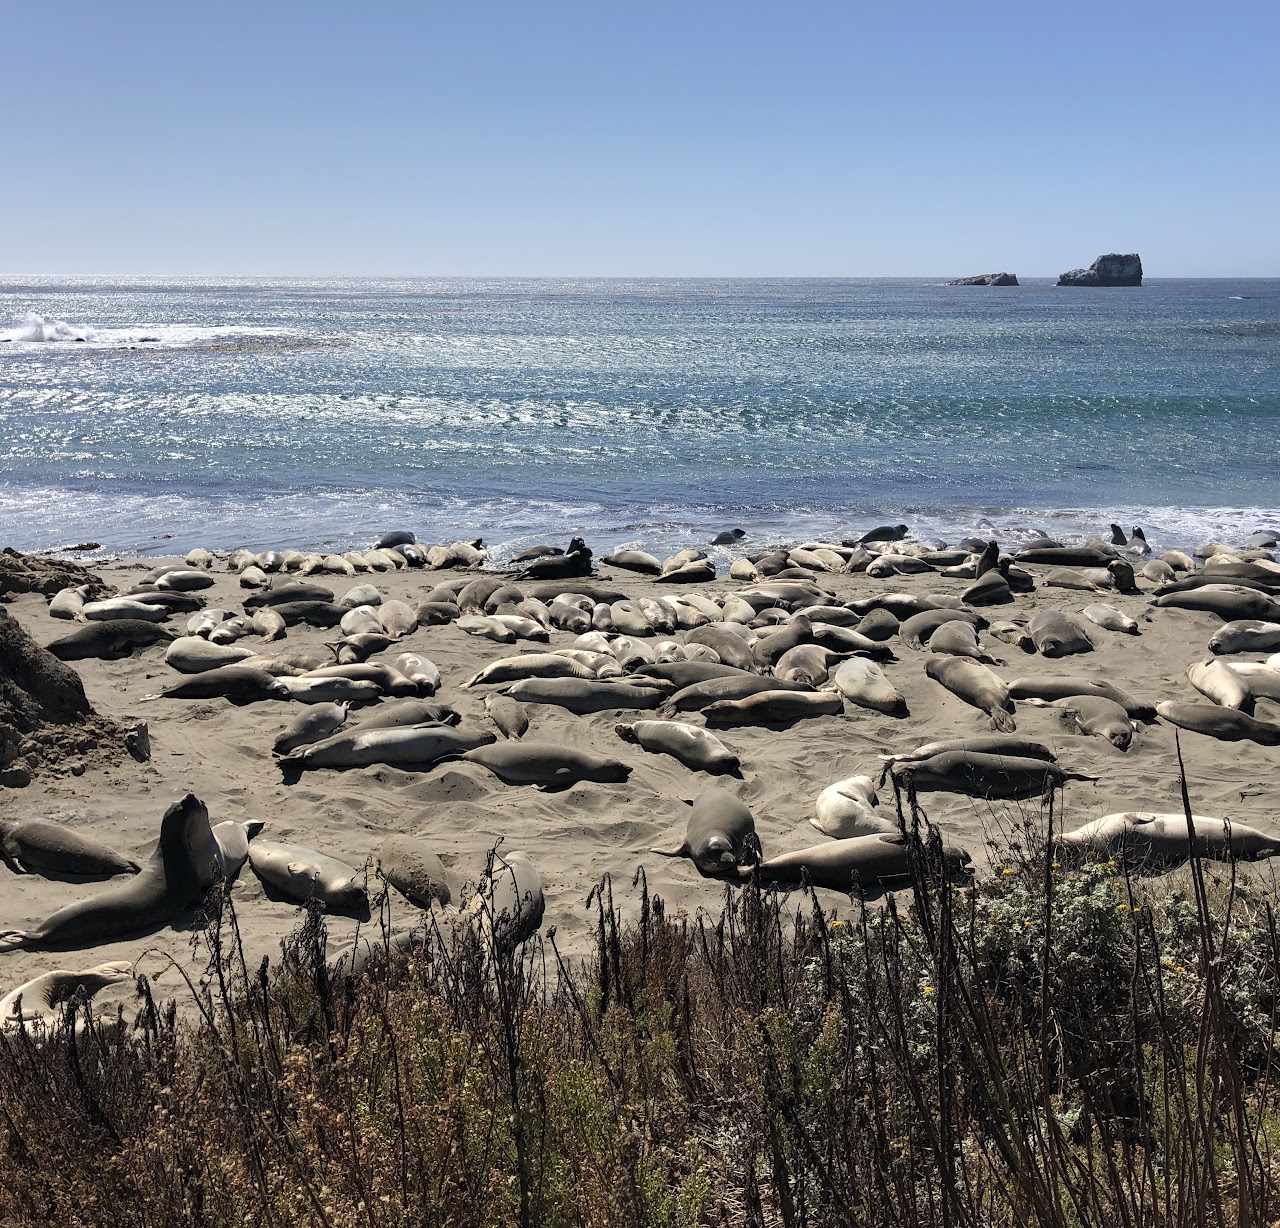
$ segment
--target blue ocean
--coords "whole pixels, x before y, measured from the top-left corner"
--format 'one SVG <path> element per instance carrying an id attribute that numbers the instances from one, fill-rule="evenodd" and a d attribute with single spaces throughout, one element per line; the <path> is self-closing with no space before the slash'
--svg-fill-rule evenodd
<path id="1" fill-rule="evenodd" d="M 0 543 L 31 551 L 97 542 L 104 553 L 169 553 L 191 547 L 362 546 L 384 528 L 411 528 L 428 541 L 483 537 L 497 555 L 582 532 L 598 550 L 634 543 L 659 552 L 740 525 L 761 545 L 900 521 L 944 541 L 984 530 L 1066 537 L 1140 523 L 1156 545 L 1178 546 L 1280 525 L 1280 280 L 1150 280 L 1142 289 L 1061 289 L 1045 279 L 1013 288 L 953 287 L 927 280 L 181 280 L 11 277 L 0 281 Z"/>

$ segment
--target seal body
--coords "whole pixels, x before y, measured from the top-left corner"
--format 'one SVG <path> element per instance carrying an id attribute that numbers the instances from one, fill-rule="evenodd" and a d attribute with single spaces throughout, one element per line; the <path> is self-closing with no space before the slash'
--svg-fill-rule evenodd
<path id="1" fill-rule="evenodd" d="M 895 779 L 909 781 L 919 791 L 951 791 L 977 797 L 1023 799 L 1042 795 L 1072 780 L 1097 780 L 1093 776 L 1065 771 L 1049 760 L 965 751 L 945 751 L 924 760 L 899 762 L 891 769 Z"/>
<path id="2" fill-rule="evenodd" d="M 656 720 L 643 720 L 629 725 L 621 724 L 615 726 L 615 732 L 626 741 L 634 742 L 648 751 L 670 755 L 689 768 L 714 774 L 732 773 L 738 771 L 740 764 L 739 758 L 708 730 L 674 721 Z"/>
<path id="3" fill-rule="evenodd" d="M 743 878 L 757 873 L 761 882 L 797 886 L 806 881 L 817 887 L 849 893 L 867 894 L 908 885 L 913 880 L 910 850 L 905 838 L 894 832 L 840 839 L 766 860 L 753 869 L 740 868 L 738 872 Z M 943 844 L 944 868 L 949 878 L 964 881 L 970 876 L 971 857 L 966 851 L 953 845 Z"/>
<path id="4" fill-rule="evenodd" d="M 456 757 L 494 740 L 490 733 L 463 730 L 446 725 L 432 724 L 370 728 L 364 725 L 339 733 L 314 744 L 298 747 L 277 760 L 282 767 L 306 769 L 363 767 L 378 763 L 408 765 L 422 769 L 446 758 Z"/>
<path id="5" fill-rule="evenodd" d="M 1130 866 L 1144 872 L 1159 872 L 1181 864 L 1191 857 L 1193 835 L 1196 854 L 1202 858 L 1255 860 L 1280 854 L 1280 839 L 1248 826 L 1205 816 L 1192 816 L 1192 834 L 1188 832 L 1186 815 L 1182 813 L 1125 812 L 1107 815 L 1054 838 L 1058 849 L 1077 855 L 1090 854 L 1107 858 L 1124 858 Z"/>
<path id="6" fill-rule="evenodd" d="M 563 789 L 581 781 L 608 783 L 626 781 L 631 771 L 629 765 L 607 757 L 553 743 L 524 741 L 496 743 L 488 734 L 489 744 L 474 748 L 461 755 L 461 759 L 483 766 L 505 783 L 515 785 L 536 785 L 546 789 Z"/>
<path id="7" fill-rule="evenodd" d="M 727 874 L 745 862 L 758 858 L 758 841 L 753 817 L 749 808 L 734 795 L 719 787 L 708 787 L 697 796 L 688 815 L 684 839 L 676 846 L 651 848 L 650 852 L 667 857 L 687 857 L 705 875 Z"/>
<path id="8" fill-rule="evenodd" d="M 1011 733 L 1017 728 L 1014 717 L 1015 704 L 1005 683 L 987 667 L 977 662 L 961 657 L 934 656 L 927 661 L 925 667 L 926 674 L 966 703 L 988 714 L 993 727 L 1002 732 Z"/>
<path id="9" fill-rule="evenodd" d="M 876 813 L 878 802 L 874 782 L 870 776 L 860 775 L 833 783 L 820 793 L 815 804 L 815 815 L 809 819 L 810 824 L 828 836 L 840 839 L 872 834 L 883 834 L 896 830 L 894 823 Z"/>
<path id="10" fill-rule="evenodd" d="M 1258 720 L 1242 712 L 1210 703 L 1187 703 L 1166 701 L 1156 705 L 1156 712 L 1162 718 L 1179 727 L 1225 741 L 1252 741 L 1260 745 L 1275 746 L 1280 745 L 1280 724 Z"/>
<path id="11" fill-rule="evenodd" d="M 447 906 L 451 901 L 452 895 L 446 870 L 439 857 L 420 838 L 396 834 L 385 837 L 378 854 L 378 868 L 384 879 L 420 908 L 430 908 L 434 902 Z"/>
<path id="12" fill-rule="evenodd" d="M 82 877 L 106 877 L 137 873 L 140 868 L 137 862 L 120 854 L 97 839 L 48 820 L 40 819 L 0 821 L 0 847 L 6 860 L 17 873 L 33 872 Z"/>
<path id="13" fill-rule="evenodd" d="M 78 971 L 59 969 L 49 971 L 24 983 L 0 999 L 0 1028 L 8 1029 L 38 1021 L 51 1028 L 57 1021 L 60 1009 L 79 994 L 90 999 L 106 986 L 128 980 L 133 966 L 125 961 L 114 961 Z"/>
<path id="14" fill-rule="evenodd" d="M 339 909 L 356 907 L 367 902 L 364 877 L 341 861 L 305 847 L 260 840 L 252 841 L 249 847 L 249 862 L 258 876 L 288 898 L 304 903 L 314 899 L 324 903 L 326 907 Z"/>

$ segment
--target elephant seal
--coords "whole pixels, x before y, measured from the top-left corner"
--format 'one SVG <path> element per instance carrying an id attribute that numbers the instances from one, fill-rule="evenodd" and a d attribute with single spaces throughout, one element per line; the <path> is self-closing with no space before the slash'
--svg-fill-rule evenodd
<path id="1" fill-rule="evenodd" d="M 982 649 L 977 638 L 977 631 L 970 622 L 954 619 L 941 624 L 929 639 L 929 648 L 931 652 L 971 659 L 983 664 L 999 664 L 1000 662 Z"/>
<path id="2" fill-rule="evenodd" d="M 1189 703 L 1166 701 L 1156 705 L 1156 712 L 1160 717 L 1181 728 L 1225 741 L 1252 741 L 1260 745 L 1273 746 L 1280 745 L 1280 724 L 1258 720 L 1234 709 L 1221 707 L 1212 703 Z"/>
<path id="3" fill-rule="evenodd" d="M 1124 634 L 1139 635 L 1140 629 L 1136 621 L 1111 605 L 1097 603 L 1084 607 L 1082 613 L 1094 624 L 1105 629 Z"/>
<path id="4" fill-rule="evenodd" d="M 1207 662 L 1194 662 L 1187 669 L 1188 680 L 1195 689 L 1216 704 L 1252 715 L 1254 711 L 1254 700 L 1247 680 L 1235 672 L 1223 661 L 1215 659 Z"/>
<path id="5" fill-rule="evenodd" d="M 176 638 L 174 632 L 151 622 L 139 619 L 124 618 L 88 624 L 46 645 L 49 652 L 62 661 L 90 659 L 119 660 L 130 656 L 136 651 L 160 642 L 168 642 Z"/>
<path id="6" fill-rule="evenodd" d="M 288 699 L 302 704 L 325 703 L 345 703 L 354 704 L 375 703 L 384 693 L 384 688 L 373 680 L 326 676 L 300 676 L 281 679 Z M 410 689 L 398 693 L 402 695 L 415 693 Z"/>
<path id="7" fill-rule="evenodd" d="M 374 543 L 374 550 L 382 550 L 404 545 L 416 544 L 417 540 L 415 533 L 407 530 L 392 530 L 382 534 Z"/>
<path id="8" fill-rule="evenodd" d="M 328 908 L 343 909 L 358 907 L 368 902 L 364 876 L 345 863 L 309 848 L 258 839 L 249 844 L 249 862 L 258 877 L 286 897 L 303 904 L 316 899 Z"/>
<path id="9" fill-rule="evenodd" d="M 648 575 L 658 576 L 662 574 L 662 562 L 654 556 L 643 551 L 631 549 L 623 549 L 601 559 L 601 563 Z"/>
<path id="10" fill-rule="evenodd" d="M 773 664 L 773 673 L 776 678 L 786 681 L 799 682 L 816 687 L 827 682 L 831 662 L 840 660 L 844 655 L 816 644 L 800 644 L 788 650 Z"/>
<path id="11" fill-rule="evenodd" d="M 740 867 L 736 873 L 745 879 L 756 875 L 762 884 L 799 885 L 807 882 L 816 887 L 851 894 L 873 894 L 911 884 L 913 871 L 910 847 L 905 837 L 897 833 L 882 833 L 836 840 L 769 859 L 754 867 Z M 970 853 L 956 846 L 943 843 L 944 872 L 949 881 L 968 882 L 972 876 Z"/>
<path id="12" fill-rule="evenodd" d="M 1228 622 L 1218 629 L 1208 642 L 1209 650 L 1215 654 L 1229 654 L 1270 651 L 1280 648 L 1280 623 L 1250 619 Z"/>
<path id="13" fill-rule="evenodd" d="M 463 760 L 481 765 L 508 785 L 536 785 L 547 791 L 567 788 L 581 781 L 612 783 L 625 781 L 631 773 L 630 766 L 615 759 L 549 742 L 521 741 L 496 743 L 490 736 L 489 744 L 468 750 L 459 757 Z"/>
<path id="14" fill-rule="evenodd" d="M 95 838 L 46 819 L 32 818 L 12 820 L 0 819 L 0 852 L 15 873 L 24 874 L 32 872 L 57 876 L 96 878 L 138 873 L 141 868 L 136 861 L 121 854 Z"/>
<path id="15" fill-rule="evenodd" d="M 213 577 L 198 570 L 179 569 L 167 571 L 155 580 L 156 588 L 180 592 L 190 592 L 210 588 L 214 585 Z"/>
<path id="16" fill-rule="evenodd" d="M 867 531 L 860 536 L 842 544 L 847 545 L 864 545 L 875 542 L 892 542 L 904 540 L 909 531 L 909 527 L 903 523 L 895 526 L 882 525 Z"/>
<path id="17" fill-rule="evenodd" d="M 80 612 L 81 619 L 87 621 L 110 621 L 127 618 L 155 622 L 163 622 L 171 616 L 170 611 L 163 606 L 157 606 L 123 597 L 116 597 L 86 603 Z"/>
<path id="18" fill-rule="evenodd" d="M 629 724 L 617 724 L 614 732 L 625 741 L 637 744 L 647 751 L 670 755 L 691 769 L 716 774 L 732 774 L 739 771 L 740 759 L 708 730 L 669 720 L 644 720 Z"/>
<path id="19" fill-rule="evenodd" d="M 497 951 L 501 953 L 509 952 L 535 934 L 541 924 L 545 911 L 545 898 L 540 874 L 531 859 L 523 852 L 499 853 L 495 848 L 489 868 L 477 891 L 470 907 L 471 914 L 479 920 L 482 930 L 490 936 Z"/>
<path id="20" fill-rule="evenodd" d="M 494 693 L 487 696 L 484 701 L 485 711 L 504 737 L 513 740 L 519 740 L 529 728 L 529 715 L 523 704 L 507 695 Z"/>
<path id="21" fill-rule="evenodd" d="M 1094 647 L 1085 630 L 1073 617 L 1058 610 L 1047 609 L 1037 611 L 1029 621 L 1027 629 L 1038 651 L 1044 656 L 1051 659 L 1093 651 Z"/>
<path id="22" fill-rule="evenodd" d="M 504 693 L 523 703 L 546 704 L 561 707 L 577 715 L 587 715 L 603 711 L 656 708 L 666 697 L 665 691 L 655 687 L 632 685 L 626 682 L 594 681 L 575 678 L 534 678 L 516 682 L 505 689 Z"/>
<path id="23" fill-rule="evenodd" d="M 298 676 L 292 680 L 295 684 L 327 680 L 337 680 L 351 682 L 371 682 L 377 687 L 380 694 L 399 698 L 416 697 L 419 693 L 418 685 L 393 666 L 384 663 L 365 662 L 322 666 Z M 338 696 L 337 701 L 344 700 L 347 696 Z"/>
<path id="24" fill-rule="evenodd" d="M 152 930 L 168 922 L 183 909 L 199 902 L 218 877 L 215 846 L 205 805 L 189 793 L 168 808 L 162 820 L 160 837 L 153 855 L 140 872 L 125 883 L 108 887 L 89 897 L 60 908 L 32 930 L 0 930 L 0 951 L 24 947 L 74 947 L 98 944 L 135 933 Z"/>
<path id="25" fill-rule="evenodd" d="M 828 686 L 856 706 L 897 717 L 909 716 L 906 700 L 888 679 L 880 665 L 864 658 L 855 657 L 841 663 L 832 675 Z"/>
<path id="26" fill-rule="evenodd" d="M 325 586 L 305 581 L 287 580 L 262 591 L 253 593 L 243 599 L 242 604 L 246 611 L 268 605 L 276 606 L 287 604 L 310 602 L 329 604 L 335 603 L 335 595 L 332 589 Z"/>
<path id="27" fill-rule="evenodd" d="M 788 723 L 805 718 L 840 714 L 843 710 L 843 697 L 840 693 L 768 689 L 737 700 L 723 700 L 707 704 L 702 711 L 707 724 L 734 726 L 760 724 Z"/>
<path id="28" fill-rule="evenodd" d="M 1226 666 L 1247 685 L 1252 696 L 1280 702 L 1280 660 L 1273 658 L 1266 662 L 1240 662 L 1230 663 Z"/>
<path id="29" fill-rule="evenodd" d="M 447 758 L 454 758 L 493 741 L 495 736 L 486 732 L 464 730 L 446 725 L 433 723 L 405 726 L 370 728 L 359 726 L 310 745 L 298 747 L 276 760 L 282 769 L 353 768 L 380 763 L 411 766 L 420 770 Z"/>
<path id="30" fill-rule="evenodd" d="M 69 587 L 59 590 L 50 601 L 48 612 L 49 617 L 54 618 L 77 621 L 96 587 L 92 585 L 84 585 L 76 587 Z"/>
<path id="31" fill-rule="evenodd" d="M 592 572 L 592 552 L 581 537 L 573 537 L 565 553 L 558 555 L 549 555 L 534 559 L 519 570 L 518 575 L 522 581 L 547 581 L 590 576 Z M 540 592 L 532 595 L 541 596 Z"/>
<path id="32" fill-rule="evenodd" d="M 1163 594 L 1152 599 L 1156 606 L 1214 613 L 1227 622 L 1245 619 L 1261 619 L 1269 621 L 1280 621 L 1280 602 L 1263 593 L 1242 586 L 1210 584 L 1196 589 Z"/>
<path id="33" fill-rule="evenodd" d="M 250 843 L 266 825 L 260 820 L 236 821 L 223 821 L 213 826 L 211 832 L 216 848 L 218 865 L 223 878 L 229 882 L 234 880 L 248 857 Z"/>
<path id="34" fill-rule="evenodd" d="M 712 538 L 710 544 L 718 546 L 723 545 L 732 545 L 746 537 L 747 535 L 746 531 L 740 528 L 735 527 L 718 533 Z"/>
<path id="35" fill-rule="evenodd" d="M 1185 813 L 1124 812 L 1107 815 L 1055 837 L 1054 846 L 1059 852 L 1080 858 L 1093 855 L 1108 859 L 1122 859 L 1139 872 L 1158 872 L 1181 865 L 1192 856 L 1192 838 Z M 1249 826 L 1206 816 L 1193 815 L 1191 820 L 1197 857 L 1219 860 L 1256 860 L 1280 854 L 1280 840 Z"/>
<path id="36" fill-rule="evenodd" d="M 998 676 L 985 666 L 966 658 L 933 656 L 925 664 L 925 674 L 964 702 L 988 714 L 995 729 L 1005 733 L 1016 731 L 1015 705 L 1008 688 Z"/>
<path id="37" fill-rule="evenodd" d="M 961 593 L 961 599 L 965 604 L 983 606 L 1010 603 L 1013 599 L 1013 591 L 1009 579 L 998 569 L 985 572 Z"/>
<path id="38" fill-rule="evenodd" d="M 126 961 L 113 961 L 78 971 L 55 969 L 27 981 L 0 999 L 0 1029 L 10 1029 L 35 1022 L 51 1027 L 58 1022 L 62 1009 L 79 995 L 87 1001 L 107 986 L 127 981 L 132 973 L 132 965 Z"/>
<path id="39" fill-rule="evenodd" d="M 702 791 L 694 801 L 687 818 L 683 842 L 673 846 L 651 848 L 649 852 L 666 857 L 684 857 L 690 859 L 703 875 L 718 875 L 730 872 L 740 865 L 758 859 L 759 845 L 752 812 L 743 802 L 729 792 L 717 787 L 708 787 Z"/>
<path id="40" fill-rule="evenodd" d="M 877 608 L 862 616 L 853 629 L 859 634 L 877 643 L 883 643 L 889 640 L 896 634 L 900 634 L 901 626 L 898 619 L 887 609 Z"/>
<path id="41" fill-rule="evenodd" d="M 720 626 L 698 626 L 686 633 L 685 644 L 703 644 L 712 649 L 720 659 L 721 664 L 739 669 L 745 672 L 759 672 L 760 666 L 752 649 L 741 636 Z"/>
<path id="42" fill-rule="evenodd" d="M 1123 706 L 1108 698 L 1100 696 L 1075 696 L 1054 701 L 1049 705 L 1058 709 L 1069 726 L 1078 733 L 1104 738 L 1119 750 L 1126 751 L 1130 749 L 1136 731 L 1133 723 Z M 1046 701 L 1031 700 L 1026 702 L 1040 704 Z"/>
<path id="43" fill-rule="evenodd" d="M 944 739 L 924 744 L 913 751 L 891 755 L 880 755 L 881 760 L 888 766 L 895 763 L 918 762 L 946 752 L 975 753 L 1039 759 L 1055 763 L 1056 755 L 1052 749 L 1042 743 L 1019 735 L 991 734 L 960 738 Z"/>
<path id="44" fill-rule="evenodd" d="M 786 682 L 782 680 L 735 670 L 730 676 L 717 677 L 685 686 L 673 693 L 663 706 L 665 711 L 700 711 L 716 702 L 744 699 L 756 694 L 781 690 L 813 691 L 809 684 Z"/>
<path id="45" fill-rule="evenodd" d="M 858 775 L 834 783 L 820 793 L 815 804 L 815 814 L 808 822 L 823 834 L 840 839 L 873 834 L 883 834 L 897 829 L 894 822 L 875 813 L 878 801 L 872 776 Z"/>
<path id="46" fill-rule="evenodd" d="M 1056 546 L 1052 547 L 1030 546 L 1016 553 L 1015 560 L 1021 563 L 1047 564 L 1062 567 L 1095 567 L 1104 568 L 1116 558 L 1115 553 L 1109 550 L 1090 546 L 1076 547 Z"/>
<path id="47" fill-rule="evenodd" d="M 595 671 L 575 659 L 548 652 L 541 652 L 500 658 L 490 663 L 460 684 L 464 690 L 482 684 L 501 684 L 532 678 L 580 678 L 594 681 L 597 677 Z"/>
<path id="48" fill-rule="evenodd" d="M 1130 717 L 1142 720 L 1154 720 L 1156 714 L 1154 706 L 1138 701 L 1110 682 L 1088 678 L 1082 675 L 1042 675 L 1021 677 L 1008 683 L 1009 694 L 1014 700 L 1031 699 L 1056 700 L 1082 695 L 1099 695 L 1113 700 L 1124 708 Z"/>
<path id="49" fill-rule="evenodd" d="M 346 704 L 329 703 L 313 705 L 294 719 L 275 739 L 272 748 L 275 755 L 285 755 L 299 747 L 317 742 L 339 731 L 346 721 L 349 709 Z"/>
<path id="50" fill-rule="evenodd" d="M 382 877 L 417 907 L 428 909 L 435 903 L 449 905 L 452 895 L 446 870 L 439 857 L 419 838 L 393 833 L 384 839 L 379 849 L 377 861 L 378 870 Z"/>
<path id="51" fill-rule="evenodd" d="M 197 634 L 175 638 L 167 647 L 164 659 L 166 664 L 180 673 L 198 674 L 243 661 L 255 655 L 252 649 L 230 645 L 213 644 Z"/>
<path id="52" fill-rule="evenodd" d="M 726 677 L 741 678 L 745 676 L 758 678 L 762 681 L 768 681 L 757 675 L 744 675 L 744 672 L 732 666 L 706 661 L 695 660 L 647 664 L 633 670 L 633 676 L 640 679 L 653 678 L 669 682 L 681 689 L 713 679 Z"/>
<path id="53" fill-rule="evenodd" d="M 276 677 L 262 669 L 240 664 L 224 666 L 193 675 L 147 698 L 184 699 L 182 700 L 224 698 L 235 704 L 240 705 L 266 700 L 288 700 L 292 693 L 286 684 L 296 680 Z"/>
<path id="54" fill-rule="evenodd" d="M 964 751 L 946 751 L 924 760 L 898 762 L 889 769 L 896 781 L 913 784 L 918 791 L 939 791 L 956 792 L 986 799 L 1023 799 L 1043 795 L 1069 781 L 1096 781 L 1099 777 L 1064 770 L 1048 760 Z"/>
<path id="55" fill-rule="evenodd" d="M 424 700 L 403 699 L 381 704 L 362 713 L 356 727 L 360 732 L 413 725 L 435 723 L 456 726 L 460 720 L 459 714 L 449 706 Z"/>

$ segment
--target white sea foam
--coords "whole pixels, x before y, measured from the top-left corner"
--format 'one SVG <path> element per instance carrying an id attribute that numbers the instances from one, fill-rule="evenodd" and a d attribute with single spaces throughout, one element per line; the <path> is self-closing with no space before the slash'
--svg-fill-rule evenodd
<path id="1" fill-rule="evenodd" d="M 11 339 L 22 342 L 54 342 L 63 341 L 86 342 L 94 339 L 95 333 L 92 328 L 82 325 L 73 325 L 65 321 L 42 316 L 33 312 L 28 312 L 24 319 L 22 326 Z"/>

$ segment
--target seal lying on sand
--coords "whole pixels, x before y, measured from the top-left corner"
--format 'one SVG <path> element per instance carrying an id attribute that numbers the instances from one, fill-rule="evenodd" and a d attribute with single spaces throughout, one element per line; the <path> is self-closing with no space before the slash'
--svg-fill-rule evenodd
<path id="1" fill-rule="evenodd" d="M 540 875 L 532 860 L 525 854 L 518 851 L 500 855 L 495 849 L 490 872 L 486 875 L 472 901 L 471 912 L 480 922 L 482 930 L 491 935 L 495 948 L 500 952 L 509 951 L 535 934 L 541 924 L 545 909 L 545 899 Z"/>
<path id="2" fill-rule="evenodd" d="M 607 757 L 549 742 L 521 741 L 497 743 L 488 735 L 489 744 L 469 750 L 460 758 L 484 767 L 505 783 L 513 785 L 536 785 L 546 790 L 567 788 L 580 781 L 607 783 L 626 781 L 632 771 L 629 765 Z"/>
<path id="3" fill-rule="evenodd" d="M 1123 857 L 1131 867 L 1148 872 L 1158 872 L 1181 864 L 1191 857 L 1191 845 L 1185 813 L 1124 812 L 1107 815 L 1054 838 L 1055 848 L 1076 856 L 1091 854 L 1107 859 Z M 1245 825 L 1210 817 L 1192 815 L 1196 854 L 1201 858 L 1255 860 L 1280 854 L 1280 839 Z"/>
<path id="4" fill-rule="evenodd" d="M 324 903 L 326 907 L 338 909 L 356 907 L 367 902 L 364 876 L 339 860 L 305 847 L 260 840 L 252 841 L 249 847 L 249 861 L 256 874 L 264 881 L 289 898 L 304 903 L 314 899 Z"/>
<path id="5" fill-rule="evenodd" d="M 748 807 L 733 795 L 718 787 L 710 787 L 699 793 L 687 818 L 685 837 L 677 846 L 651 848 L 650 852 L 666 857 L 685 857 L 692 860 L 701 873 L 708 875 L 725 874 L 746 861 L 757 859 L 759 848 L 753 817 Z"/>
<path id="6" fill-rule="evenodd" d="M 970 752 L 947 751 L 920 761 L 908 761 L 893 765 L 891 772 L 896 781 L 912 783 L 917 791 L 951 791 L 978 797 L 1023 799 L 1042 795 L 1072 780 L 1096 781 L 1099 777 L 1067 771 L 1047 760 Z"/>
<path id="7" fill-rule="evenodd" d="M 133 967 L 127 960 L 101 964 L 79 971 L 55 969 L 27 981 L 0 999 L 0 1028 L 8 1029 L 16 1027 L 22 1022 L 28 1025 L 36 1021 L 52 1027 L 58 1020 L 62 1008 L 80 993 L 87 1000 L 107 986 L 128 980 Z"/>
<path id="8" fill-rule="evenodd" d="M 205 805 L 189 793 L 184 798 L 170 806 L 163 817 L 159 841 L 151 859 L 135 877 L 57 910 L 32 930 L 0 930 L 0 951 L 24 947 L 77 947 L 97 944 L 160 927 L 186 908 L 198 902 L 218 878 L 217 855 Z"/>
<path id="9" fill-rule="evenodd" d="M 740 765 L 739 758 L 708 730 L 674 721 L 646 720 L 629 724 L 617 724 L 614 732 L 625 741 L 632 742 L 651 752 L 668 754 L 689 768 L 715 774 L 736 772 Z"/>
<path id="10" fill-rule="evenodd" d="M 139 872 L 139 865 L 93 837 L 49 820 L 34 818 L 15 820 L 0 820 L 0 851 L 13 870 L 20 874 L 31 872 L 82 877 L 108 877 Z"/>
<path id="11" fill-rule="evenodd" d="M 910 849 L 906 838 L 896 832 L 841 839 L 771 858 L 754 867 L 740 867 L 737 872 L 742 879 L 758 875 L 760 883 L 796 886 L 806 881 L 817 887 L 849 893 L 859 892 L 868 894 L 909 885 L 913 879 Z M 972 874 L 970 853 L 956 845 L 943 844 L 944 869 L 949 880 L 968 881 Z"/>

